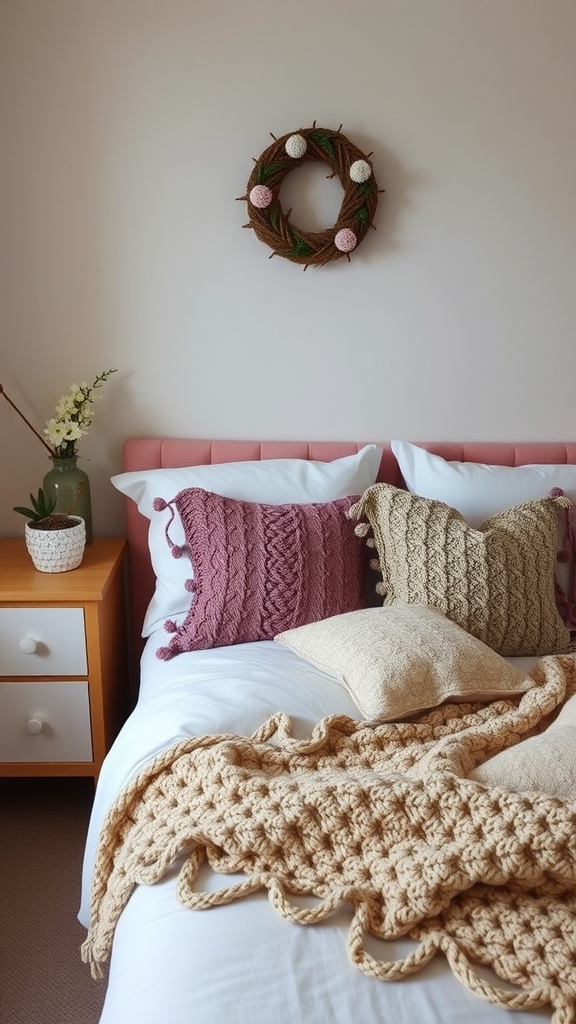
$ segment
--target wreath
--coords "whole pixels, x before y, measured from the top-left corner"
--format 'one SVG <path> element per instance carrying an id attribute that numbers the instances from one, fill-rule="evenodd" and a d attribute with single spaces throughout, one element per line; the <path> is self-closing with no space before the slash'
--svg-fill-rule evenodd
<path id="1" fill-rule="evenodd" d="M 277 255 L 303 265 L 305 270 L 309 265 L 322 266 L 345 255 L 350 261 L 350 253 L 356 249 L 373 223 L 379 192 L 369 160 L 371 153 L 365 155 L 339 131 L 316 127 L 315 121 L 312 127 L 277 138 L 270 133 L 274 141 L 256 160 L 247 185 L 247 194 L 239 199 L 247 202 L 249 221 L 244 227 L 252 228 L 259 239 L 273 250 L 270 257 Z M 319 232 L 304 232 L 290 223 L 290 211 L 284 213 L 279 198 L 279 190 L 286 175 L 307 160 L 325 161 L 332 169 L 329 179 L 338 174 L 344 190 L 344 197 L 335 226 Z"/>

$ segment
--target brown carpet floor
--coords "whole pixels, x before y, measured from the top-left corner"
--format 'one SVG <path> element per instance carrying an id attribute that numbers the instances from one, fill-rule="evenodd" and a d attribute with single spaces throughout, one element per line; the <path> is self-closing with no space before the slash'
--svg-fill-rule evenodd
<path id="1" fill-rule="evenodd" d="M 92 779 L 0 779 L 0 1024 L 97 1024 L 105 993 L 105 981 L 94 981 L 80 957 L 80 949 L 85 933 L 77 918 L 83 848 L 94 790 Z"/>

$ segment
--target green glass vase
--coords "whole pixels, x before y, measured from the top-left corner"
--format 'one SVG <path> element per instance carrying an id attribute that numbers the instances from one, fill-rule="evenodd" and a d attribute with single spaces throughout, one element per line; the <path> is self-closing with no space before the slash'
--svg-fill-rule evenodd
<path id="1" fill-rule="evenodd" d="M 51 457 L 53 466 L 44 477 L 43 484 L 43 489 L 46 495 L 56 500 L 55 512 L 79 516 L 84 519 L 86 532 L 86 544 L 92 543 L 93 536 L 92 527 L 92 515 L 90 485 L 88 475 L 77 464 L 77 456 L 63 458 Z"/>

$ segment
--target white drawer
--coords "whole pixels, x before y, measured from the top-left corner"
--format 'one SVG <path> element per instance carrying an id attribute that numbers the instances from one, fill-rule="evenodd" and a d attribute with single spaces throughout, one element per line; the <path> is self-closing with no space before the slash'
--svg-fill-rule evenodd
<path id="1" fill-rule="evenodd" d="M 0 676 L 69 675 L 87 675 L 87 660 L 83 608 L 53 608 L 24 606 L 19 608 L 0 608 Z"/>
<path id="2" fill-rule="evenodd" d="M 0 762 L 91 762 L 92 751 L 88 686 L 85 682 L 56 682 L 42 683 L 0 683 Z"/>

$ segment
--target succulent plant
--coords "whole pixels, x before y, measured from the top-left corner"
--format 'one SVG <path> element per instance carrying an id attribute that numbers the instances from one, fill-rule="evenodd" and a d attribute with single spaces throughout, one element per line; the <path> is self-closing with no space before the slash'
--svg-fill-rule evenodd
<path id="1" fill-rule="evenodd" d="M 68 514 L 55 513 L 56 499 L 45 493 L 41 487 L 35 497 L 31 492 L 30 497 L 31 507 L 15 506 L 14 511 L 25 516 L 32 528 L 45 530 L 57 530 L 66 529 L 75 525 L 77 520 L 72 518 Z"/>
<path id="2" fill-rule="evenodd" d="M 51 516 L 54 511 L 56 505 L 56 501 L 53 497 L 46 495 L 44 491 L 40 488 L 36 497 L 30 492 L 31 507 L 17 506 L 13 508 L 14 511 L 25 516 L 30 521 L 36 523 Z"/>

